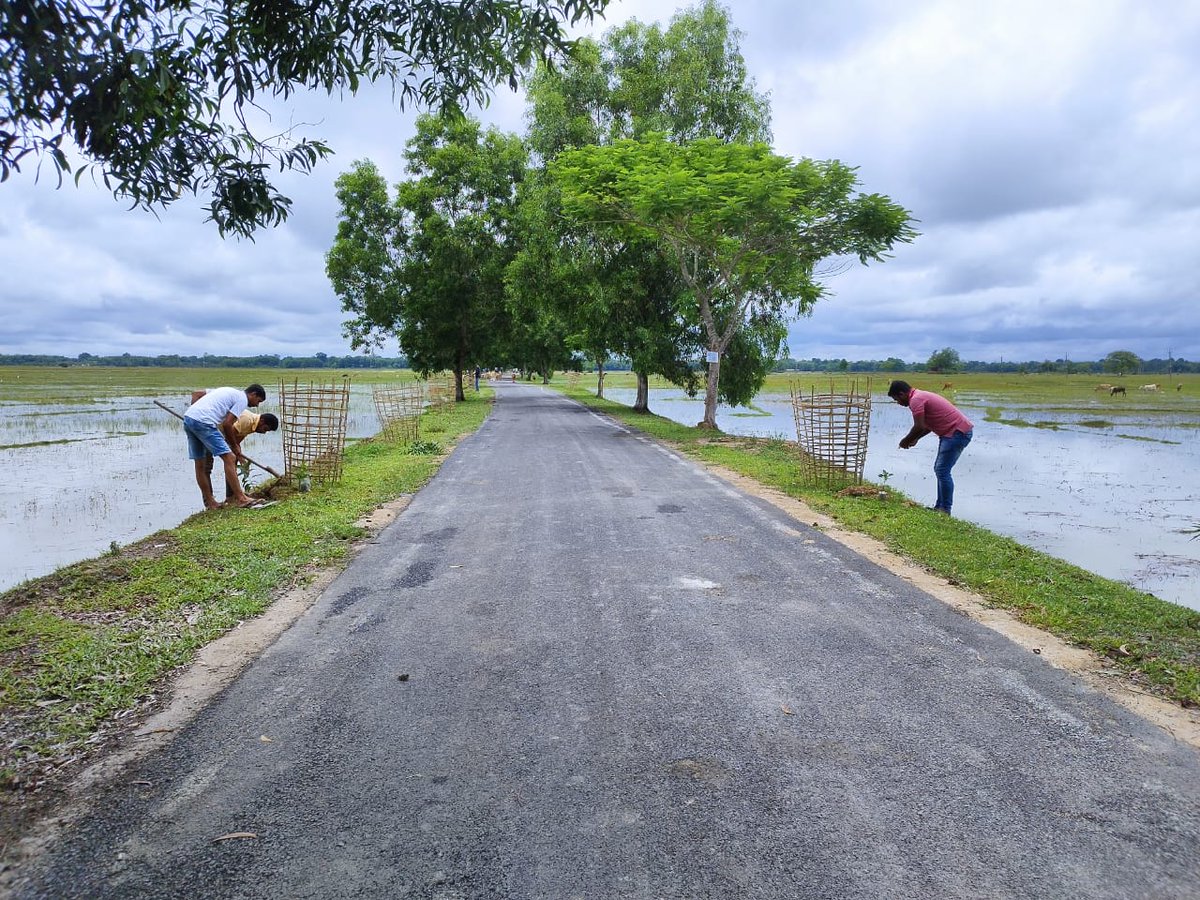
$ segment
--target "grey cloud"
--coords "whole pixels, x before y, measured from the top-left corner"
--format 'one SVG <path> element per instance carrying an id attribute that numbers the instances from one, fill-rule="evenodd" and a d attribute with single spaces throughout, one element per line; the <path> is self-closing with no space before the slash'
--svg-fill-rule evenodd
<path id="1" fill-rule="evenodd" d="M 1085 19 L 1069 20 L 1064 7 L 1023 2 L 979 6 L 970 17 L 955 0 L 859 0 L 837 5 L 758 0 L 731 9 L 751 72 L 772 97 L 776 144 L 785 154 L 841 158 L 859 168 L 864 189 L 889 194 L 920 218 L 922 236 L 884 265 L 853 268 L 829 280 L 831 296 L 792 328 L 792 355 L 920 360 L 947 344 L 969 358 L 1098 358 L 1115 348 L 1200 359 L 1200 266 L 1195 251 L 1200 220 L 1200 6 L 1179 0 L 1149 6 L 1125 0 L 1095 7 Z M 276 182 L 296 202 L 289 222 L 250 241 L 221 241 L 203 217 L 204 198 L 186 198 L 158 216 L 133 211 L 88 181 L 54 190 L 52 178 L 35 184 L 30 170 L 0 186 L 0 306 L 5 311 L 0 341 L 5 352 L 195 353 L 347 351 L 339 305 L 324 276 L 324 255 L 337 228 L 333 181 L 357 159 L 372 158 L 392 182 L 404 177 L 403 152 L 415 115 L 397 111 L 387 86 L 369 86 L 354 98 L 302 93 L 271 107 L 264 128 L 326 138 L 337 154 L 308 175 L 283 173 Z M 678 5 L 670 0 L 615 0 L 601 31 L 628 15 L 665 21 Z M 521 130 L 522 100 L 502 89 L 480 117 L 508 131 Z M 975 46 L 1012 51 L 1004 58 L 970 56 Z"/>

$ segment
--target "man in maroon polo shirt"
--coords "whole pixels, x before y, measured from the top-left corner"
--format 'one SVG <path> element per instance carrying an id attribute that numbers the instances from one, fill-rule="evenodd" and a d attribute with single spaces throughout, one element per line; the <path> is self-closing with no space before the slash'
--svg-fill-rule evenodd
<path id="1" fill-rule="evenodd" d="M 899 443 L 901 449 L 911 449 L 925 434 L 934 433 L 940 440 L 934 464 L 934 471 L 937 483 L 937 503 L 931 508 L 950 515 L 955 487 L 950 472 L 963 451 L 972 439 L 973 425 L 952 403 L 935 393 L 912 388 L 907 382 L 896 380 L 889 385 L 888 396 L 912 412 L 914 423 L 912 428 Z"/>

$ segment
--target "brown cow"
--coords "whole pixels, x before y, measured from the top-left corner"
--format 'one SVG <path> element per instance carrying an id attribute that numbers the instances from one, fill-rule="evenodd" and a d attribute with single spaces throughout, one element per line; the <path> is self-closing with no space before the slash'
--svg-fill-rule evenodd
<path id="1" fill-rule="evenodd" d="M 943 391 L 950 390 L 954 388 L 953 382 L 944 382 L 942 388 Z"/>

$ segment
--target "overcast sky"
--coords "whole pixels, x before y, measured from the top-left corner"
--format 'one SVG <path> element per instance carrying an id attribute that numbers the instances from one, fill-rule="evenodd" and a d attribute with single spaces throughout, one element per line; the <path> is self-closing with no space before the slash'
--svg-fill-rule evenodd
<path id="1" fill-rule="evenodd" d="M 858 168 L 863 189 L 887 194 L 914 212 L 922 235 L 885 264 L 854 268 L 829 280 L 832 295 L 791 329 L 791 356 L 922 361 L 937 349 L 951 345 L 967 360 L 1097 359 L 1118 348 L 1150 357 L 1200 358 L 1200 4 L 1193 0 L 908 0 L 743 0 L 732 13 L 751 74 L 771 99 L 775 148 L 789 157 L 838 158 Z M 344 354 L 350 350 L 341 333 L 342 312 L 324 274 L 324 257 L 337 227 L 333 180 L 356 159 L 371 158 L 392 182 L 403 177 L 403 150 L 416 114 L 394 110 L 388 88 L 374 88 L 349 99 L 306 99 L 275 114 L 274 124 L 315 123 L 306 133 L 327 139 L 337 154 L 309 176 L 286 175 L 278 182 L 295 203 L 292 219 L 252 241 L 221 240 L 200 211 L 206 200 L 181 201 L 157 216 L 128 208 L 94 185 L 56 187 L 48 170 L 37 184 L 33 165 L 0 187 L 0 353 Z M 629 18 L 666 23 L 683 4 L 666 0 L 614 0 L 595 34 Z M 524 98 L 503 88 L 479 117 L 509 131 L 523 131 Z"/>

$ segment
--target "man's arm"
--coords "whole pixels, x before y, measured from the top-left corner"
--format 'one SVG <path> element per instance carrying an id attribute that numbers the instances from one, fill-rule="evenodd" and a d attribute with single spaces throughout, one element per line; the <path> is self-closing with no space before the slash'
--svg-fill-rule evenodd
<path id="1" fill-rule="evenodd" d="M 231 413 L 226 413 L 225 417 L 222 421 L 220 428 L 236 458 L 240 461 L 244 459 L 241 450 L 241 437 L 237 432 L 235 426 L 238 418 Z"/>
<path id="2" fill-rule="evenodd" d="M 914 446 L 923 437 L 931 432 L 930 428 L 926 427 L 923 412 L 919 413 L 913 412 L 914 425 L 900 442 L 899 446 L 903 449 L 908 449 Z"/>
<path id="3" fill-rule="evenodd" d="M 196 390 L 191 393 L 191 403 L 194 404 L 208 392 L 205 390 Z"/>

